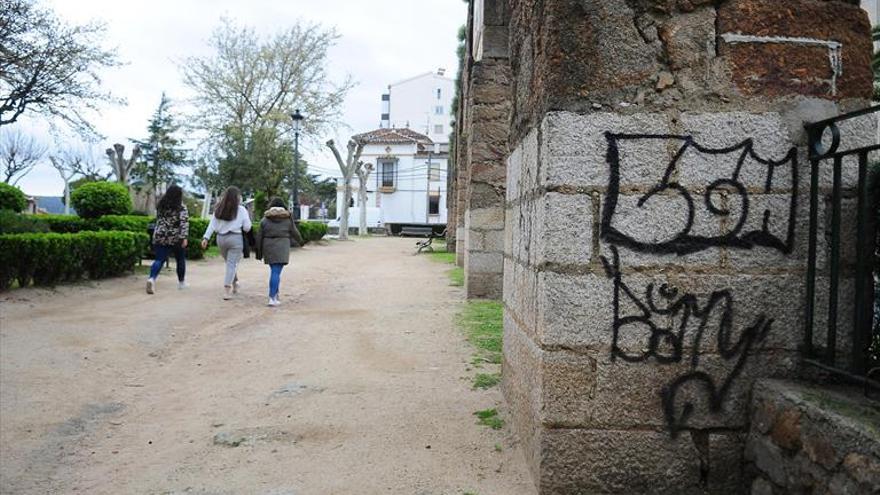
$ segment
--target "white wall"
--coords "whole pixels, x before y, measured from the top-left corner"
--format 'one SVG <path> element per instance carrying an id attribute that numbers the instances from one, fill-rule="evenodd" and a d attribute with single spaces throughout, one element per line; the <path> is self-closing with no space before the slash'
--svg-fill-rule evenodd
<path id="1" fill-rule="evenodd" d="M 447 161 L 446 155 L 431 156 L 431 163 L 440 169 L 439 180 L 429 181 L 428 156 L 416 156 L 416 145 L 392 145 L 390 154 L 386 149 L 388 145 L 367 145 L 360 158 L 365 162 L 373 164 L 374 169 L 370 176 L 367 186 L 368 195 L 367 208 L 380 208 L 382 223 L 445 224 L 447 221 L 446 177 Z M 378 193 L 378 188 L 381 183 L 381 169 L 380 162 L 390 156 L 397 159 L 397 170 L 394 193 Z M 439 215 L 428 215 L 428 190 L 440 192 Z M 358 179 L 353 178 L 352 183 L 353 197 L 357 206 Z M 342 205 L 343 192 L 341 186 L 337 192 L 337 204 Z M 357 226 L 357 218 L 350 218 L 350 226 Z M 339 185 L 343 182 L 339 177 Z M 341 208 L 336 209 L 341 212 Z"/>
<path id="2" fill-rule="evenodd" d="M 454 89 L 454 80 L 434 73 L 430 73 L 389 85 L 390 103 L 390 127 L 403 128 L 408 127 L 413 130 L 425 134 L 433 141 L 437 143 L 448 143 L 451 130 L 450 122 L 455 119 L 451 114 L 451 106 Z M 442 107 L 442 113 L 437 113 L 437 107 Z M 436 132 L 437 126 L 442 126 L 441 132 Z M 438 89 L 440 90 L 440 99 L 436 98 Z"/>
<path id="3" fill-rule="evenodd" d="M 867 10 L 871 21 L 871 25 L 873 26 L 877 24 L 880 17 L 880 11 L 878 11 L 878 0 L 862 0 L 862 5 L 863 9 Z"/>

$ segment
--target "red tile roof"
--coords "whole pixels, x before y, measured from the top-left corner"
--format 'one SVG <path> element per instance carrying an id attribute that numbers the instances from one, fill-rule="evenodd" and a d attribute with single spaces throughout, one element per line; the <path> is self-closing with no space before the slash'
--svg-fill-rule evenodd
<path id="1" fill-rule="evenodd" d="M 356 135 L 352 137 L 353 140 L 367 144 L 406 144 L 410 143 L 421 144 L 432 144 L 433 142 L 429 137 L 407 128 L 381 128 L 369 132 Z"/>

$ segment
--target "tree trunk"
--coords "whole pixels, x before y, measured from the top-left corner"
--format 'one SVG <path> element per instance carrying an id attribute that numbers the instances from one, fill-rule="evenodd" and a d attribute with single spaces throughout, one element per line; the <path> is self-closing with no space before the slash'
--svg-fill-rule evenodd
<path id="1" fill-rule="evenodd" d="M 65 181 L 64 193 L 65 201 L 65 207 L 64 214 L 69 216 L 70 212 L 70 194 L 69 179 L 66 178 Z"/>
<path id="2" fill-rule="evenodd" d="M 201 218 L 208 219 L 210 210 L 210 206 L 212 199 L 212 194 L 210 188 L 206 187 L 206 191 L 203 205 L 201 213 Z"/>
<path id="3" fill-rule="evenodd" d="M 341 207 L 339 234 L 339 240 L 348 240 L 348 223 L 349 207 L 352 195 L 351 185 L 350 183 L 352 175 L 351 174 L 343 177 L 344 183 L 344 188 L 343 201 Z"/>

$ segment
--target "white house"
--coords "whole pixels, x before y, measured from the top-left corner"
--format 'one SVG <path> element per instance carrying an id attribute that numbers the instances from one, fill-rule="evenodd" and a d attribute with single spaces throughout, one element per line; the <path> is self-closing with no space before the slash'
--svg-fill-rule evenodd
<path id="1" fill-rule="evenodd" d="M 354 140 L 364 143 L 361 159 L 364 163 L 372 165 L 373 170 L 367 183 L 367 208 L 370 225 L 382 224 L 389 233 L 397 234 L 402 226 L 435 226 L 439 232 L 447 222 L 447 177 L 448 145 L 434 142 L 425 135 L 406 128 L 383 128 L 354 136 Z M 358 180 L 354 176 L 352 183 L 354 209 L 350 212 L 349 223 L 350 227 L 358 226 L 358 209 L 363 206 L 357 203 Z M 337 204 L 341 205 L 343 201 L 343 179 L 338 177 Z"/>
<path id="2" fill-rule="evenodd" d="M 434 142 L 444 144 L 449 143 L 450 125 L 454 118 L 451 112 L 451 106 L 454 93 L 454 80 L 445 76 L 445 69 L 440 69 L 436 72 L 429 72 L 388 85 L 388 92 L 382 95 L 382 111 L 380 127 L 385 129 L 394 128 L 409 128 L 427 136 Z"/>

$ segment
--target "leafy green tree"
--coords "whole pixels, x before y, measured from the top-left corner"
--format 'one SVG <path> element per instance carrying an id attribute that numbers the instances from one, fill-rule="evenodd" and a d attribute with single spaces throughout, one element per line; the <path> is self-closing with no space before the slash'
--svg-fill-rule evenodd
<path id="1" fill-rule="evenodd" d="M 142 161 L 137 162 L 133 170 L 133 176 L 136 180 L 140 180 L 147 187 L 151 200 L 150 210 L 155 209 L 155 201 L 162 193 L 161 188 L 175 180 L 177 173 L 177 168 L 187 164 L 187 151 L 181 147 L 181 141 L 175 135 L 180 129 L 171 110 L 171 102 L 163 91 L 158 107 L 148 125 L 148 135 L 146 139 L 133 141 L 141 151 Z"/>
<path id="2" fill-rule="evenodd" d="M 238 128 L 228 128 L 221 149 L 222 156 L 218 164 L 219 181 L 223 186 L 236 185 L 247 195 L 262 192 L 268 197 L 283 196 L 287 189 L 286 185 L 292 176 L 293 158 L 292 144 L 281 138 L 277 129 L 270 127 L 261 127 L 251 132 Z"/>
<path id="3" fill-rule="evenodd" d="M 880 50 L 875 50 L 872 59 L 873 79 L 874 83 L 873 92 L 873 99 L 876 101 L 880 101 Z M 874 44 L 880 42 L 880 25 L 872 27 L 872 40 Z"/>

